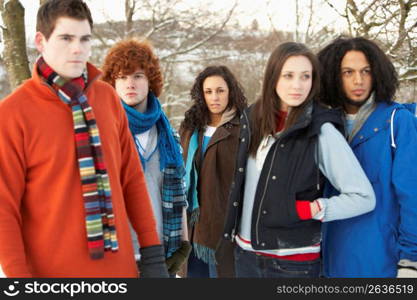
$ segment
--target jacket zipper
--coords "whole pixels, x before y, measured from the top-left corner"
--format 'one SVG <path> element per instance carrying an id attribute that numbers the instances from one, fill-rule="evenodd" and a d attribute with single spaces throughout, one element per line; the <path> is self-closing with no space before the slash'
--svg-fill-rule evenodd
<path id="1" fill-rule="evenodd" d="M 294 126 L 292 130 L 288 131 L 277 140 L 272 159 L 268 173 L 268 175 L 266 183 L 261 200 L 259 208 L 256 223 L 255 225 L 256 241 L 259 246 L 259 223 L 261 210 L 263 202 L 266 192 L 270 175 L 275 158 L 278 145 L 283 138 L 287 136 L 294 131 L 305 126 L 309 121 L 310 120 L 305 120 L 299 124 Z M 235 227 L 232 231 L 233 234 L 235 231 L 237 220 L 237 215 L 236 213 L 235 223 Z M 244 110 L 244 115 L 246 119 L 247 121 L 248 119 Z M 249 121 L 248 123 L 248 130 L 249 128 Z"/>
<path id="2" fill-rule="evenodd" d="M 278 140 L 275 147 L 271 163 L 269 169 L 267 178 L 263 193 L 259 207 L 258 212 L 257 218 L 255 226 L 256 234 L 256 241 L 259 246 L 259 223 L 261 210 L 264 198 L 265 198 L 266 191 L 268 186 L 268 182 L 270 177 L 270 175 L 275 158 L 277 149 L 279 144 L 280 140 Z"/>
<path id="3" fill-rule="evenodd" d="M 245 111 L 243 111 L 243 116 L 244 116 L 246 120 L 246 124 L 248 131 L 248 136 L 247 151 L 249 151 L 250 144 L 251 138 L 251 133 L 249 120 Z M 235 220 L 233 228 L 231 234 L 231 241 L 234 242 L 236 234 L 236 231 L 238 219 L 238 213 L 236 213 L 235 216 Z"/>
<path id="4" fill-rule="evenodd" d="M 319 159 L 319 148 L 318 137 L 317 137 L 315 150 L 315 154 L 317 170 L 316 175 L 317 183 L 316 187 L 318 192 L 320 189 L 320 176 Z"/>
<path id="5" fill-rule="evenodd" d="M 265 197 L 266 191 L 270 177 L 270 172 L 271 174 L 272 167 L 274 164 L 276 153 L 278 146 L 278 145 L 284 137 L 288 136 L 289 134 L 290 133 L 299 128 L 302 128 L 306 122 L 307 121 L 304 121 L 298 126 L 293 127 L 291 131 L 286 132 L 286 134 L 281 135 L 278 140 L 277 140 L 272 159 L 271 163 L 269 168 L 268 175 L 263 193 L 259 207 L 257 218 L 255 226 L 256 240 L 256 241 L 259 246 L 259 227 L 260 215 L 263 202 Z M 318 189 L 319 188 L 319 184 L 317 184 Z"/>

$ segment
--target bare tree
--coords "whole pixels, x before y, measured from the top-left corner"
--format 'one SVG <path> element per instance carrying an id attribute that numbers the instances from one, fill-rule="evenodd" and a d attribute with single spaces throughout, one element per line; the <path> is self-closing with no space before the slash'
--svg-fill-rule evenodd
<path id="1" fill-rule="evenodd" d="M 322 14 L 317 13 L 318 10 L 323 7 L 323 0 L 305 0 L 303 1 L 297 0 L 294 2 L 295 8 L 295 24 L 290 40 L 304 43 L 314 50 L 321 48 L 327 42 L 337 36 L 336 27 L 334 24 L 335 20 L 333 19 L 328 19 Z M 275 24 L 276 19 L 275 10 L 273 9 L 267 9 L 267 15 L 271 26 L 271 30 L 278 36 L 282 34 L 282 31 L 278 30 Z M 267 7 L 271 7 L 275 4 L 272 0 L 267 0 Z"/>
<path id="2" fill-rule="evenodd" d="M 125 0 L 125 14 L 126 18 L 125 35 L 126 37 L 130 37 L 133 36 L 134 32 L 133 31 L 133 17 L 137 11 L 137 5 L 136 7 L 137 1 L 133 0 Z"/>
<path id="3" fill-rule="evenodd" d="M 300 23 L 300 17 L 299 4 L 299 0 L 296 0 L 295 3 L 295 17 L 296 17 L 295 32 L 294 30 L 295 35 L 294 39 L 297 43 L 299 41 L 299 37 Z"/>
<path id="4" fill-rule="evenodd" d="M 212 61 L 220 55 L 215 51 L 216 39 L 225 29 L 235 11 L 238 1 L 234 0 L 227 11 L 219 12 L 211 12 L 204 7 L 181 0 L 125 0 L 125 22 L 110 21 L 104 26 L 96 26 L 94 34 L 99 40 L 101 51 L 95 51 L 93 59 L 100 64 L 108 48 L 117 41 L 128 37 L 145 38 L 151 41 L 159 56 L 164 76 L 164 92 L 161 98 L 167 115 L 172 118 L 176 118 L 176 115 L 181 115 L 186 107 L 185 103 L 188 101 L 188 91 L 186 91 L 190 84 L 191 76 L 183 77 L 184 72 L 189 73 L 188 69 L 203 61 Z"/>
<path id="5" fill-rule="evenodd" d="M 335 9 L 339 15 L 346 19 L 349 29 L 349 33 L 353 36 L 361 36 L 376 41 L 386 52 L 391 57 L 399 72 L 402 89 L 400 96 L 408 99 L 414 97 L 417 80 L 417 0 L 374 0 L 370 1 L 358 0 L 346 0 L 344 12 L 337 11 L 332 2 L 331 0 L 326 0 L 327 4 Z M 410 87 L 414 92 L 409 93 Z"/>
<path id="6" fill-rule="evenodd" d="M 7 70 L 7 74 L 11 88 L 14 89 L 30 76 L 29 64 L 26 52 L 26 41 L 24 19 L 24 9 L 19 0 L 10 0 L 8 1 L 0 0 L 0 10 L 4 25 L 2 28 L 3 42 L 4 40 L 3 60 Z"/>

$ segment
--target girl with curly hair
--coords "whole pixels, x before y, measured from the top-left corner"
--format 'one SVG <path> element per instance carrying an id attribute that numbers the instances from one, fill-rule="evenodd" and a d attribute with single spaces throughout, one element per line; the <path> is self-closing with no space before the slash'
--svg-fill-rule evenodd
<path id="1" fill-rule="evenodd" d="M 209 66 L 198 75 L 191 90 L 192 106 L 185 114 L 185 118 L 180 127 L 181 144 L 184 150 L 184 158 L 186 162 L 188 195 L 188 211 L 190 215 L 190 236 L 193 248 L 188 264 L 188 277 L 234 277 L 233 250 L 227 243 L 222 243 L 222 234 L 226 212 L 228 196 L 234 170 L 235 155 L 237 150 L 239 131 L 239 118 L 247 102 L 240 85 L 229 69 L 224 66 Z"/>
<path id="2" fill-rule="evenodd" d="M 159 237 L 165 247 L 166 261 L 169 273 L 173 277 L 188 257 L 191 247 L 188 241 L 185 210 L 186 202 L 184 177 L 185 173 L 184 165 L 181 153 L 178 134 L 171 126 L 165 114 L 157 97 L 161 94 L 163 84 L 159 61 L 148 42 L 129 39 L 115 44 L 109 51 L 105 59 L 103 67 L 103 80 L 111 84 L 116 90 L 121 99 L 129 121 L 129 127 L 135 142 L 146 177 L 147 188 L 152 201 L 153 211 L 157 222 Z M 139 257 L 139 246 L 136 235 L 132 232 L 137 260 Z"/>

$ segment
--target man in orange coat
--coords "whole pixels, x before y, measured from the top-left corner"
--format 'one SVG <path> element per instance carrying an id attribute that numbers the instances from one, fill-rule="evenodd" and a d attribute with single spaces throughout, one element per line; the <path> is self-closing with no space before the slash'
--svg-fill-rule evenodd
<path id="1" fill-rule="evenodd" d="M 87 62 L 91 47 L 92 18 L 89 9 L 82 0 L 50 0 L 39 8 L 35 44 L 41 55 L 34 65 L 32 77 L 0 103 L 0 191 L 0 265 L 7 277 L 137 277 L 138 271 L 135 263 L 128 219 L 139 236 L 142 257 L 140 271 L 142 277 L 167 277 L 163 248 L 160 243 L 142 169 L 129 131 L 126 117 L 117 95 L 111 86 L 97 79 L 101 73 L 95 67 Z"/>

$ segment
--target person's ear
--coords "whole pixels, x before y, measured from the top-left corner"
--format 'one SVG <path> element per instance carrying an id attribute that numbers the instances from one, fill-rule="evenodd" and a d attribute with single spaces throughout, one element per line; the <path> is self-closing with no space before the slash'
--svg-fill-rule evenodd
<path id="1" fill-rule="evenodd" d="M 36 48 L 38 51 L 39 52 L 42 54 L 44 50 L 44 45 L 46 41 L 46 39 L 44 35 L 40 32 L 36 32 L 35 36 L 35 40 L 34 40 Z"/>

